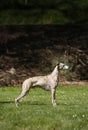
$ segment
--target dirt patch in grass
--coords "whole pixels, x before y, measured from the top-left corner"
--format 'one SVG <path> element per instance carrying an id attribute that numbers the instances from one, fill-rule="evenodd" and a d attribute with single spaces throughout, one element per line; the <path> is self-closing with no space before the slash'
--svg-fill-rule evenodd
<path id="1" fill-rule="evenodd" d="M 88 81 L 60 81 L 60 86 L 67 85 L 72 86 L 76 85 L 81 86 L 87 86 L 88 85 Z"/>

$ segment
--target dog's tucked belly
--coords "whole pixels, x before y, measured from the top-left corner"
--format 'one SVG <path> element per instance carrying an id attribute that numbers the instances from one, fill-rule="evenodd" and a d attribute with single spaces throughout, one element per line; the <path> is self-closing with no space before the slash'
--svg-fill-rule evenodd
<path id="1" fill-rule="evenodd" d="M 38 87 L 43 89 L 47 91 L 50 91 L 51 89 L 51 87 L 49 85 L 41 84 L 42 85 L 35 83 L 32 85 L 32 88 L 34 88 Z"/>
<path id="2" fill-rule="evenodd" d="M 51 89 L 51 87 L 49 86 L 43 86 L 42 88 L 48 91 L 52 90 Z"/>

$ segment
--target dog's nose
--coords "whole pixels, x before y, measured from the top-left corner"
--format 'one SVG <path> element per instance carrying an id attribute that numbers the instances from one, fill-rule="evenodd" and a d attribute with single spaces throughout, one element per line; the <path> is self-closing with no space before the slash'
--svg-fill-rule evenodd
<path id="1" fill-rule="evenodd" d="M 68 66 L 64 66 L 64 69 L 68 69 L 70 67 Z"/>

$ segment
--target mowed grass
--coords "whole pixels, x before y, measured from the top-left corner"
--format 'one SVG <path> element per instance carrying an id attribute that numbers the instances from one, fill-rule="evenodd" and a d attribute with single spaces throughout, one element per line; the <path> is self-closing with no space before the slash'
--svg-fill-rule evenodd
<path id="1" fill-rule="evenodd" d="M 36 89 L 32 89 L 26 97 L 24 97 L 23 101 L 20 103 L 18 108 L 15 107 L 14 100 L 18 95 L 21 91 L 21 88 L 8 87 L 4 87 L 0 88 L 0 130 L 88 130 L 88 87 L 86 86 L 66 86 L 62 87 L 59 87 L 58 86 L 56 95 L 57 99 L 57 106 L 55 107 L 54 108 L 51 104 L 51 93 L 38 88 Z"/>

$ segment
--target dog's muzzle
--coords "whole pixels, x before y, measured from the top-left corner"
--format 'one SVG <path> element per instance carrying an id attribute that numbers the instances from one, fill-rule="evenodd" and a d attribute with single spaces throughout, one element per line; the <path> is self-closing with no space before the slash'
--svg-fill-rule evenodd
<path id="1" fill-rule="evenodd" d="M 69 69 L 69 66 L 66 65 L 62 68 L 65 69 Z"/>

